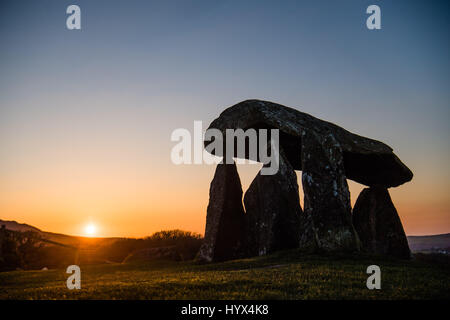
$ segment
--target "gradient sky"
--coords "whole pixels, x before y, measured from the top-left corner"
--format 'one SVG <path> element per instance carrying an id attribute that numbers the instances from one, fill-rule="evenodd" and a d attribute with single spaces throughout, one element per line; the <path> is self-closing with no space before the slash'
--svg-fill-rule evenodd
<path id="1" fill-rule="evenodd" d="M 450 148 L 449 111 L 450 79 L 449 47 L 450 1 L 233 1 L 229 0 L 181 1 L 31 1 L 9 0 L 0 3 L 0 218 L 28 223 L 44 230 L 72 234 L 83 234 L 83 227 L 91 221 L 98 226 L 100 236 L 144 236 L 159 230 L 177 228 L 204 233 L 210 179 L 214 173 L 213 165 L 173 165 L 170 159 L 170 133 L 177 128 L 193 129 L 193 120 L 204 120 L 205 127 L 225 108 L 245 99 L 256 98 L 277 102 L 335 123 L 351 131 L 389 144 L 415 175 L 411 182 L 390 191 L 408 235 L 450 233 Z M 382 30 L 371 31 L 366 28 L 366 9 L 371 3 L 381 6 Z M 71 3 L 81 6 L 82 30 L 66 30 L 66 9 Z M 244 192 L 259 169 L 259 165 L 239 165 Z M 353 204 L 363 186 L 350 182 Z"/>

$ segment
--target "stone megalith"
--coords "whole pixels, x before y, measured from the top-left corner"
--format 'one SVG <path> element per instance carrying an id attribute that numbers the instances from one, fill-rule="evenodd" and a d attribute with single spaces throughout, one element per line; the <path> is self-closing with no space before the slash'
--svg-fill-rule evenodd
<path id="1" fill-rule="evenodd" d="M 199 251 L 197 259 L 204 262 L 221 261 L 232 259 L 239 257 L 245 227 L 244 212 L 242 201 L 242 195 L 243 193 L 239 176 L 237 170 L 235 163 L 231 164 L 218 164 L 216 169 L 215 174 L 210 186 L 209 199 L 204 240 Z"/>
<path id="2" fill-rule="evenodd" d="M 339 143 L 332 134 L 321 138 L 311 131 L 303 131 L 302 136 L 302 180 L 304 195 L 304 214 L 301 220 L 301 235 L 300 248 L 315 248 L 327 251 L 358 251 L 360 247 L 359 238 L 352 224 L 350 197 L 345 173 L 343 152 Z"/>
<path id="3" fill-rule="evenodd" d="M 381 142 L 354 134 L 332 123 L 318 119 L 308 114 L 272 102 L 256 100 L 246 100 L 226 109 L 210 125 L 208 129 L 218 129 L 225 138 L 228 129 L 279 129 L 279 148 L 284 151 L 286 162 L 290 164 L 294 170 L 302 170 L 302 180 L 305 197 L 305 212 L 300 214 L 299 245 L 304 248 L 317 248 L 329 251 L 350 251 L 359 250 L 360 242 L 352 221 L 349 191 L 346 178 L 368 186 L 396 187 L 411 180 L 413 175 L 407 166 L 403 164 L 390 147 Z M 257 190 L 262 178 L 258 177 L 248 196 L 249 208 L 261 214 L 264 210 L 257 200 L 250 201 L 263 193 L 271 192 Z M 224 138 L 222 148 L 207 148 L 213 155 L 225 157 L 226 143 Z M 258 153 L 245 153 L 245 158 L 256 161 L 261 161 Z M 205 139 L 204 144 L 207 147 L 213 142 Z M 248 218 L 248 228 L 254 227 Z M 259 234 L 259 239 L 265 239 L 265 235 Z M 234 157 L 240 156 L 234 149 Z M 271 190 L 265 185 L 264 190 Z"/>
<path id="4" fill-rule="evenodd" d="M 280 145 L 286 154 L 288 160 L 295 170 L 302 170 L 301 150 L 302 146 L 302 132 L 314 132 L 317 140 L 323 145 L 328 136 L 332 135 L 342 150 L 345 173 L 346 178 L 368 186 L 377 185 L 388 187 L 395 187 L 411 180 L 413 175 L 409 168 L 402 163 L 389 146 L 381 142 L 354 134 L 332 123 L 314 117 L 294 109 L 271 102 L 258 100 L 246 100 L 224 110 L 210 125 L 208 129 L 217 129 L 222 132 L 223 136 L 226 137 L 226 129 L 236 129 L 241 128 L 245 130 L 251 128 L 258 129 L 263 128 L 272 129 L 279 129 L 279 139 Z M 224 156 L 215 148 L 211 153 L 219 156 Z M 204 143 L 207 147 L 212 141 L 205 140 Z M 251 158 L 250 160 L 258 161 L 260 160 Z M 226 149 L 224 144 L 222 151 Z"/>
<path id="5" fill-rule="evenodd" d="M 376 254 L 388 255 L 398 258 L 409 259 L 411 255 L 406 236 L 400 219 L 387 189 L 383 187 L 376 186 L 363 189 L 356 202 L 353 211 L 353 223 L 358 233 L 365 251 Z"/>
<path id="6" fill-rule="evenodd" d="M 262 175 L 260 171 L 252 182 L 244 197 L 244 202 L 246 213 L 246 222 L 247 227 L 246 232 L 247 237 L 245 254 L 249 256 L 262 255 L 278 250 L 293 248 L 299 247 L 299 218 L 302 211 L 300 204 L 297 177 L 295 172 L 282 151 L 280 149 L 279 165 L 279 169 L 277 173 L 273 175 Z"/>

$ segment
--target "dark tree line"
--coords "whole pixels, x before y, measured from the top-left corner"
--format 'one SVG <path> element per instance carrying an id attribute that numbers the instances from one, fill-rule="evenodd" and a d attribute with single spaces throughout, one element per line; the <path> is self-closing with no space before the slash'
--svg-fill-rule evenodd
<path id="1" fill-rule="evenodd" d="M 121 262 L 132 253 L 142 249 L 162 247 L 174 247 L 174 250 L 181 256 L 182 260 L 189 260 L 194 259 L 198 251 L 202 241 L 202 237 L 198 234 L 192 232 L 179 230 L 170 230 L 157 232 L 148 237 L 140 239 L 132 239 L 126 238 L 117 240 L 111 244 L 98 249 L 97 254 L 98 256 L 110 261 L 117 262 Z"/>
<path id="2" fill-rule="evenodd" d="M 42 238 L 40 233 L 33 231 L 27 231 L 23 232 L 8 230 L 3 225 L 0 229 L 0 271 L 8 271 L 20 269 L 31 270 L 46 268 L 64 268 L 72 264 L 85 263 L 122 262 L 130 255 L 142 249 L 168 247 L 176 253 L 178 260 L 189 260 L 194 259 L 198 251 L 202 241 L 202 237 L 198 234 L 186 231 L 179 230 L 159 231 L 148 237 L 139 239 L 132 239 L 128 238 L 118 239 L 111 243 L 99 246 L 94 245 L 87 250 L 69 246 Z"/>
<path id="3" fill-rule="evenodd" d="M 0 271 L 14 270 L 18 268 L 29 269 L 35 267 L 36 260 L 39 260 L 40 250 L 42 247 L 42 243 L 38 233 L 32 231 L 20 232 L 7 230 L 3 225 L 0 230 Z"/>

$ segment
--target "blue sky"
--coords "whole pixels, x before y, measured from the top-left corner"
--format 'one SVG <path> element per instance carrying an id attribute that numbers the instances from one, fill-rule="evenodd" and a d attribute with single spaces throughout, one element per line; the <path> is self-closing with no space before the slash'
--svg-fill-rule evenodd
<path id="1" fill-rule="evenodd" d="M 449 2 L 445 1 L 87 1 L 3 1 L 0 5 L 0 209 L 5 216 L 39 223 L 36 212 L 48 212 L 52 204 L 61 209 L 48 215 L 48 221 L 61 221 L 42 225 L 44 229 L 65 227 L 63 212 L 72 212 L 73 203 L 88 203 L 76 210 L 84 218 L 109 210 L 86 195 L 106 187 L 97 181 L 112 176 L 110 183 L 124 184 L 133 190 L 147 187 L 156 192 L 170 192 L 175 184 L 182 203 L 186 187 L 196 194 L 188 196 L 206 198 L 203 202 L 187 204 L 189 213 L 178 227 L 200 231 L 204 220 L 209 183 L 215 168 L 174 167 L 170 162 L 170 132 L 179 127 L 192 128 L 194 120 L 212 121 L 224 108 L 249 98 L 265 99 L 284 104 L 337 124 L 351 131 L 388 143 L 415 174 L 413 182 L 392 191 L 407 231 L 414 233 L 450 230 L 449 172 L 449 90 L 450 86 L 449 43 Z M 373 3 L 381 7 L 382 29 L 373 31 L 366 29 L 366 8 Z M 66 9 L 72 3 L 81 7 L 82 30 L 66 30 Z M 39 200 L 29 202 L 37 211 L 32 212 L 18 202 L 21 197 L 33 199 L 39 193 Z M 67 183 L 75 200 L 54 191 Z M 134 196 L 130 190 L 130 195 L 119 204 L 131 211 Z M 178 208 L 166 211 L 167 227 L 174 221 Z M 242 171 L 244 186 L 254 171 L 248 173 Z M 107 191 L 93 194 L 108 200 Z M 154 212 L 159 208 L 149 207 L 141 211 Z M 429 221 L 423 222 L 420 215 L 427 215 Z"/>

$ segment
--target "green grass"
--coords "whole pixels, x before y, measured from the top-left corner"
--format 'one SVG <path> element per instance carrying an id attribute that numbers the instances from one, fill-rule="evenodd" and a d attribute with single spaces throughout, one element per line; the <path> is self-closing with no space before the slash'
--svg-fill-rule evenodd
<path id="1" fill-rule="evenodd" d="M 65 281 L 69 275 L 63 270 L 35 271 L 17 271 L 0 273 L 0 299 L 450 299 L 450 274 L 448 262 L 418 260 L 406 261 L 388 260 L 377 257 L 361 257 L 318 255 L 305 255 L 294 250 L 282 252 L 268 256 L 204 265 L 199 265 L 192 262 L 165 262 L 159 261 L 143 263 L 90 265 L 81 266 L 81 290 L 67 290 Z M 381 271 L 381 290 L 367 290 L 366 285 L 366 267 L 372 264 L 380 265 Z"/>

